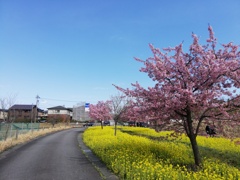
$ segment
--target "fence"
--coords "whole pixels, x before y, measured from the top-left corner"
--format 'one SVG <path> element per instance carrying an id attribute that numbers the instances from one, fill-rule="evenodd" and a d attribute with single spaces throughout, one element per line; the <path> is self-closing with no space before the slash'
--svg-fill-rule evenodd
<path id="1" fill-rule="evenodd" d="M 34 131 L 39 130 L 40 126 L 40 123 L 0 123 L 0 141 L 11 137 L 11 138 L 15 137 L 18 138 L 18 135 L 28 133 L 30 131 Z"/>

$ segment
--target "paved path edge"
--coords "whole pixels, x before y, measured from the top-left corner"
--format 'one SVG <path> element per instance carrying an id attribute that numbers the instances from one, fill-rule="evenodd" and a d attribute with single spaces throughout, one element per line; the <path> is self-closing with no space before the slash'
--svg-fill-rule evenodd
<path id="1" fill-rule="evenodd" d="M 80 133 L 78 137 L 78 140 L 79 146 L 83 153 L 95 167 L 101 174 L 105 180 L 119 180 L 119 179 L 115 174 L 111 172 L 101 160 L 84 144 L 83 139 L 83 133 Z"/>
<path id="2" fill-rule="evenodd" d="M 35 141 L 41 138 L 44 138 L 46 136 L 62 131 L 68 130 L 70 129 L 65 129 L 56 131 L 52 132 L 49 132 L 49 133 L 38 136 L 26 141 L 27 142 L 22 142 L 18 144 L 12 146 L 6 149 L 1 152 L 0 153 L 0 159 L 3 159 L 4 158 L 9 154 L 17 150 L 23 146 L 27 144 Z"/>

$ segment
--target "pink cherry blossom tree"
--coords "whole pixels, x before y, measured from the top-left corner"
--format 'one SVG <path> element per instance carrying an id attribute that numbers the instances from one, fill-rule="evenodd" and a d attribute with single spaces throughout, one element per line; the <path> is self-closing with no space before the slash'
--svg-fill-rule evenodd
<path id="1" fill-rule="evenodd" d="M 116 136 L 117 129 L 117 125 L 118 121 L 122 118 L 126 110 L 128 105 L 128 101 L 126 97 L 127 96 L 125 96 L 118 94 L 119 95 L 111 96 L 110 100 L 103 102 L 105 101 L 100 101 L 95 105 L 91 104 L 89 110 L 89 116 L 94 119 L 97 120 L 101 121 L 101 125 L 102 129 L 103 127 L 102 121 L 106 120 L 110 120 L 113 119 L 115 123 L 115 128 L 114 135 Z"/>
<path id="2" fill-rule="evenodd" d="M 134 126 L 135 125 L 138 123 L 136 122 L 147 122 L 145 123 L 149 122 L 146 120 L 148 120 L 146 114 L 141 107 L 142 106 L 140 106 L 135 102 L 131 100 L 128 102 L 128 106 L 127 106 L 125 111 L 124 112 L 121 117 L 121 119 L 134 122 Z"/>
<path id="3" fill-rule="evenodd" d="M 94 119 L 97 120 L 99 120 L 101 123 L 101 128 L 103 128 L 103 126 L 102 121 L 106 120 L 110 120 L 112 117 L 111 110 L 109 104 L 111 102 L 107 101 L 105 102 L 103 101 L 99 101 L 96 105 L 90 104 L 89 111 L 89 116 Z"/>
<path id="4" fill-rule="evenodd" d="M 151 120 L 155 121 L 160 125 L 165 125 L 171 123 L 170 119 L 175 119 L 184 129 L 190 140 L 196 166 L 200 166 L 201 160 L 196 138 L 198 134 L 201 123 L 205 120 L 211 119 L 219 121 L 224 119 L 225 120 L 238 121 L 239 115 L 236 110 L 239 106 L 239 95 L 235 92 L 240 86 L 240 53 L 237 46 L 231 42 L 227 44 L 221 44 L 217 49 L 217 41 L 215 37 L 211 26 L 208 27 L 209 37 L 205 45 L 200 45 L 198 35 L 192 34 L 193 41 L 189 48 L 189 53 L 183 52 L 183 43 L 175 47 L 161 50 L 150 44 L 150 49 L 154 55 L 145 60 L 135 59 L 144 64 L 140 71 L 147 73 L 150 78 L 155 82 L 155 87 L 144 88 L 138 83 L 132 84 L 133 88 L 129 89 L 124 89 L 120 87 L 116 86 L 119 90 L 128 96 L 136 98 L 136 102 Z"/>

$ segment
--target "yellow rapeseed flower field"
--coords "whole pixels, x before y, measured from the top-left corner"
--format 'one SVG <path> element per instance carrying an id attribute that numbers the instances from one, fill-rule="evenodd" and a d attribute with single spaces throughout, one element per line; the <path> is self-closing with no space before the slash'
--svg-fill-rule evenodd
<path id="1" fill-rule="evenodd" d="M 158 180 L 167 179 L 171 180 L 175 179 L 177 180 L 182 179 L 197 180 L 240 179 L 240 146 L 235 144 L 233 141 L 223 138 L 209 138 L 199 136 L 197 140 L 199 145 L 201 155 L 203 156 L 203 165 L 202 169 L 196 172 L 191 171 L 190 168 L 193 163 L 193 159 L 191 147 L 188 139 L 184 134 L 178 137 L 170 136 L 171 132 L 162 132 L 158 133 L 151 129 L 136 127 L 123 127 L 119 129 L 115 137 L 113 127 L 104 127 L 102 130 L 99 126 L 89 128 L 84 132 L 83 137 L 84 141 L 92 150 L 107 166 L 110 169 L 122 179 L 141 180 Z"/>

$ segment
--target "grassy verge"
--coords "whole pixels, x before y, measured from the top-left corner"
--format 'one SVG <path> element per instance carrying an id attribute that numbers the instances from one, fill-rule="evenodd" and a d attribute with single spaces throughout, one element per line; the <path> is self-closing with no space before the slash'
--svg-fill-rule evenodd
<path id="1" fill-rule="evenodd" d="M 39 129 L 41 130 L 31 132 L 31 131 L 28 133 L 19 135 L 18 138 L 19 139 L 13 138 L 9 138 L 5 141 L 0 141 L 0 153 L 1 153 L 6 150 L 12 147 L 23 143 L 28 142 L 33 139 L 50 133 L 67 129 L 72 128 L 69 126 L 65 126 L 61 127 L 52 128 L 44 129 Z"/>

